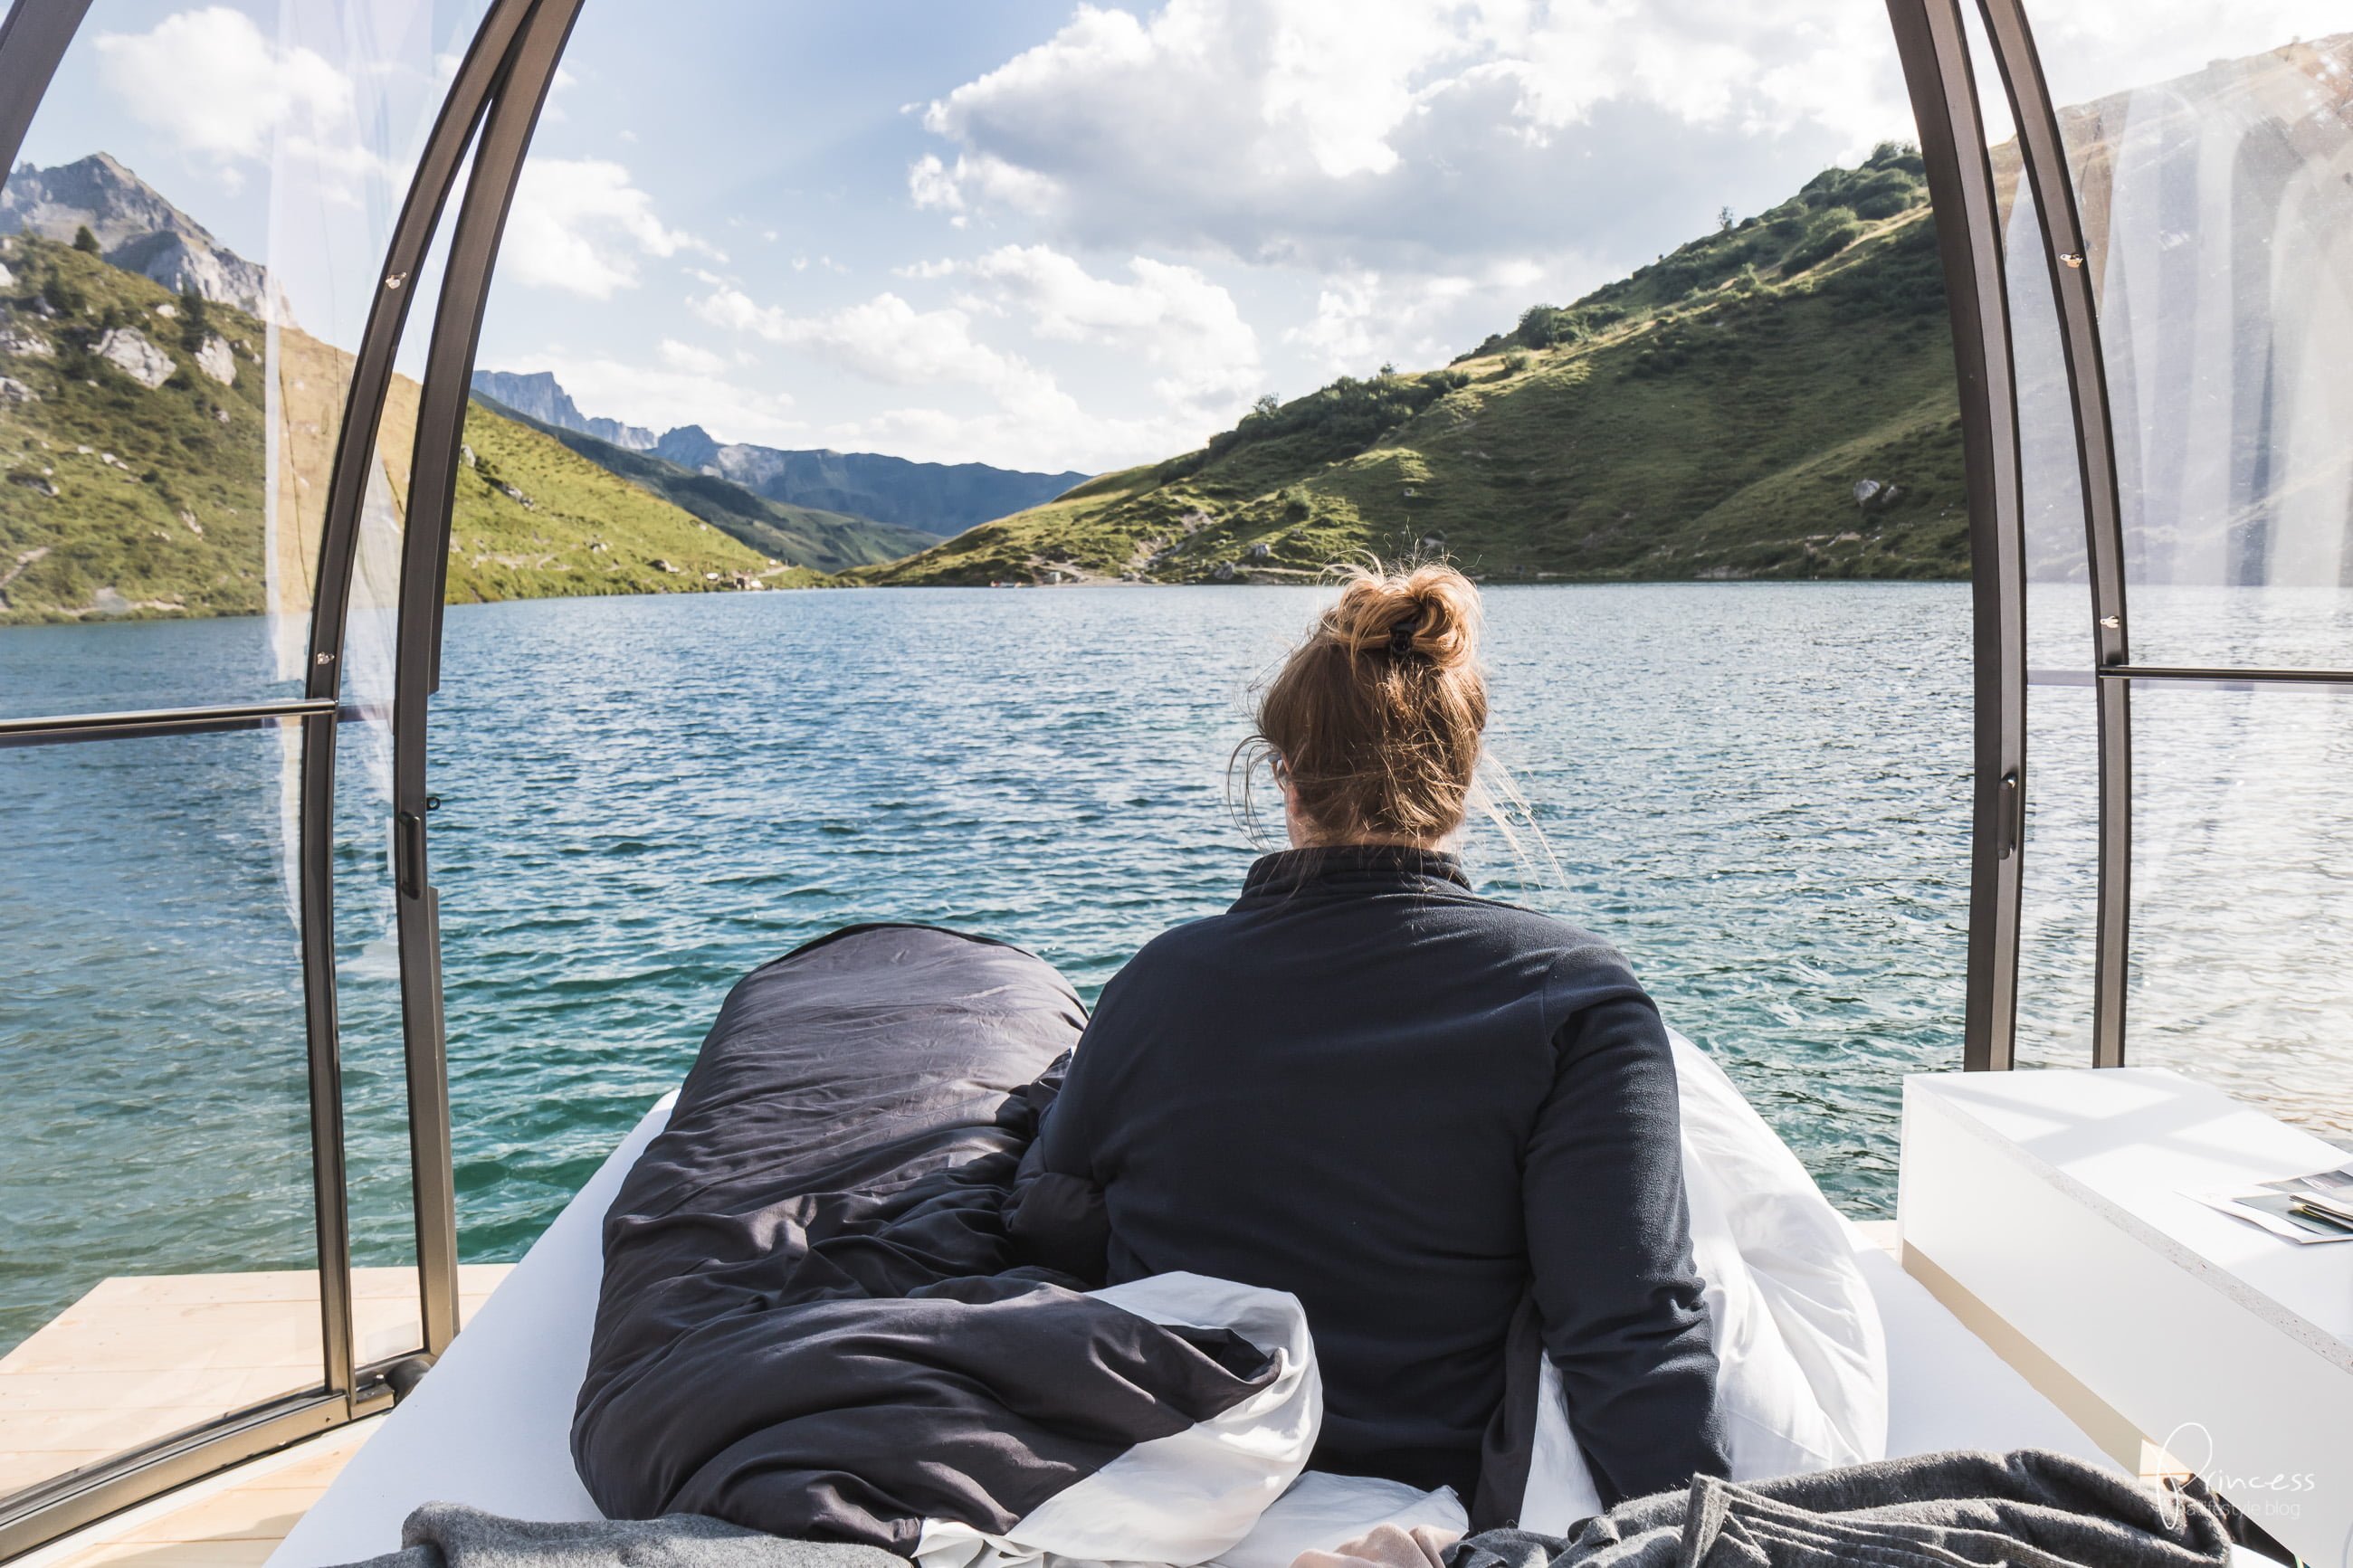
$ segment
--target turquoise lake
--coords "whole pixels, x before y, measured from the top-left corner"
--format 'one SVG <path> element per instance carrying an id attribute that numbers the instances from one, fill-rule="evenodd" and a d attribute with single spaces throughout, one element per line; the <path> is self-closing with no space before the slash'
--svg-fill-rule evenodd
<path id="1" fill-rule="evenodd" d="M 1308 621 L 1313 590 L 1126 589 L 716 594 L 451 607 L 433 726 L 433 867 L 441 901 L 462 1251 L 471 1260 L 517 1257 L 650 1101 L 676 1084 L 731 982 L 749 967 L 843 922 L 907 918 L 991 933 L 1042 952 L 1091 996 L 1146 937 L 1230 900 L 1255 849 L 1229 805 L 1228 759 L 1247 731 L 1248 692 Z M 1845 1210 L 1892 1214 L 1901 1074 L 1958 1066 L 1965 953 L 1969 745 L 1968 589 L 1948 584 L 1498 588 L 1488 595 L 1494 750 L 1530 804 L 1543 841 L 1475 829 L 1465 855 L 1485 890 L 1570 916 L 1622 945 L 1675 1026 L 1715 1053 Z M 291 748 L 275 731 L 1 751 L 0 1055 L 8 1134 L 0 1142 L 0 1345 L 14 1342 L 107 1273 L 307 1266 L 311 1243 L 299 964 L 286 879 Z M 407 1181 L 380 798 L 367 784 L 382 731 L 347 723 L 338 831 L 338 948 L 355 1228 L 363 1262 L 406 1258 Z M 280 694 L 263 622 L 221 621 L 0 630 L 0 713 L 142 706 Z"/>

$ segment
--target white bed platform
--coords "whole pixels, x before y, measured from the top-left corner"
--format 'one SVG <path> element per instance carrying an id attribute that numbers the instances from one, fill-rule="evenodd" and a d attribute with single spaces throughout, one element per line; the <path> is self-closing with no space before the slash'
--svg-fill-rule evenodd
<path id="1" fill-rule="evenodd" d="M 324 1568 L 396 1551 L 406 1514 L 427 1500 L 459 1501 L 512 1517 L 560 1521 L 600 1517 L 573 1468 L 567 1440 L 575 1394 L 585 1369 L 601 1269 L 600 1220 L 637 1155 L 665 1123 L 674 1097 L 665 1097 L 620 1144 L 477 1314 L 440 1363 L 392 1414 L 272 1554 L 267 1568 Z M 2090 1438 L 1943 1307 L 1890 1256 L 1854 1232 L 1855 1244 L 1883 1316 L 1891 1366 L 1890 1455 L 1961 1447 L 2045 1447 L 2110 1463 Z"/>

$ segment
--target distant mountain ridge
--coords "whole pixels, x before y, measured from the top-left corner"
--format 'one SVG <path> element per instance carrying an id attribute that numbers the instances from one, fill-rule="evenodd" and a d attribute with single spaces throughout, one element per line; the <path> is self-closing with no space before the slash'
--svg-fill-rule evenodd
<path id="1" fill-rule="evenodd" d="M 1009 470 L 977 463 L 948 465 L 917 462 L 893 456 L 819 449 L 785 450 L 744 443 L 720 444 L 696 425 L 665 433 L 656 453 L 684 466 L 717 472 L 760 494 L 797 504 L 847 511 L 945 535 L 1049 501 L 1092 477 L 1080 471 L 1048 473 Z"/>
<path id="2" fill-rule="evenodd" d="M 19 165 L 0 190 L 0 234 L 26 233 L 68 245 L 84 226 L 91 231 L 106 261 L 119 268 L 142 276 L 176 293 L 192 292 L 206 300 L 259 315 L 269 289 L 266 268 L 237 255 L 113 157 L 100 151 L 70 163 L 43 169 L 27 163 Z"/>
<path id="3" fill-rule="evenodd" d="M 680 426 L 657 437 L 641 428 L 584 415 L 552 374 L 476 371 L 473 390 L 547 426 L 582 434 L 634 452 L 649 452 L 681 468 L 715 476 L 780 504 L 869 519 L 940 538 L 1050 500 L 1091 478 L 1081 471 L 1047 473 L 1005 469 L 979 463 L 944 465 L 873 453 L 846 453 L 825 449 L 781 449 L 746 443 L 721 443 L 699 425 Z"/>
<path id="4" fill-rule="evenodd" d="M 523 412 L 477 391 L 476 404 L 550 437 L 613 475 L 667 501 L 774 560 L 826 573 L 887 563 L 940 542 L 940 535 L 857 516 L 791 505 L 762 497 L 719 475 L 682 467 L 650 452 L 632 448 Z"/>
<path id="5" fill-rule="evenodd" d="M 654 450 L 658 439 L 654 432 L 609 418 L 585 416 L 551 372 L 518 373 L 477 370 L 471 380 L 472 391 L 543 425 L 577 432 L 636 453 Z"/>

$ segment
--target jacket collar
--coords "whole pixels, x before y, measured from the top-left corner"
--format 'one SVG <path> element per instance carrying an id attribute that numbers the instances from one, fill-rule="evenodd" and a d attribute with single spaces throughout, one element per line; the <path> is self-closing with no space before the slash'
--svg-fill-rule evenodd
<path id="1" fill-rule="evenodd" d="M 1308 889 L 1356 893 L 1388 890 L 1468 891 L 1472 887 L 1454 854 L 1400 846 L 1356 844 L 1298 848 L 1262 856 L 1250 868 L 1242 892 L 1243 899 L 1288 894 Z"/>

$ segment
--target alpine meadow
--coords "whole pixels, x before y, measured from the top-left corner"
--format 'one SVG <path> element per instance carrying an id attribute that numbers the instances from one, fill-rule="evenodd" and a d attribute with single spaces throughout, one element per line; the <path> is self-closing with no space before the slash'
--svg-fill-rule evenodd
<path id="1" fill-rule="evenodd" d="M 899 563 L 849 574 L 865 583 L 1305 581 L 1352 557 L 1445 552 L 1474 575 L 1494 582 L 1809 578 L 1957 578 L 1968 574 L 1967 516 L 1949 330 L 1922 164 L 1915 149 L 1888 142 L 1855 169 L 1827 169 L 1785 204 L 1688 244 L 1563 309 L 1542 305 L 1443 369 L 1346 377 L 1288 403 L 1270 398 L 1197 452 L 1097 478 L 1047 504 L 974 529 Z"/>

